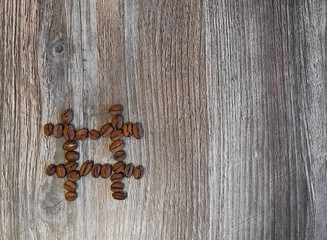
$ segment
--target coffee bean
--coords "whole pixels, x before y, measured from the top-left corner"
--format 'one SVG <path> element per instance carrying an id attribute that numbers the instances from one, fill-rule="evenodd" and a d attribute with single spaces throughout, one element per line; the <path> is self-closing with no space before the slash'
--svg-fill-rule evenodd
<path id="1" fill-rule="evenodd" d="M 122 173 L 116 173 L 114 174 L 110 177 L 110 180 L 113 182 L 121 182 L 122 181 L 124 177 Z"/>
<path id="2" fill-rule="evenodd" d="M 107 164 L 103 164 L 105 165 L 102 165 L 101 170 L 101 177 L 107 179 L 109 177 L 110 177 L 112 170 L 112 169 L 111 165 Z"/>
<path id="3" fill-rule="evenodd" d="M 97 163 L 98 164 L 94 164 L 94 166 L 92 168 L 91 173 L 94 178 L 98 178 L 100 176 L 101 168 L 101 164 Z"/>
<path id="4" fill-rule="evenodd" d="M 125 145 L 124 142 L 125 141 L 119 140 L 112 142 L 109 146 L 110 151 L 114 153 L 119 151 L 119 150 L 123 149 Z"/>
<path id="5" fill-rule="evenodd" d="M 135 179 L 141 179 L 143 176 L 144 172 L 144 168 L 142 166 L 138 166 L 134 168 L 134 172 L 133 175 Z"/>
<path id="6" fill-rule="evenodd" d="M 49 123 L 45 125 L 44 128 L 44 134 L 47 136 L 51 136 L 53 134 L 53 130 L 54 126 L 52 123 Z"/>
<path id="7" fill-rule="evenodd" d="M 65 199 L 68 201 L 72 201 L 76 200 L 77 196 L 77 193 L 75 192 L 67 192 L 65 195 Z"/>
<path id="8" fill-rule="evenodd" d="M 58 178 L 64 178 L 66 175 L 66 170 L 64 164 L 59 164 L 61 165 L 57 165 L 56 168 L 56 174 Z"/>
<path id="9" fill-rule="evenodd" d="M 73 140 L 70 140 L 66 141 L 63 145 L 63 149 L 66 151 L 74 151 L 77 147 L 77 142 Z"/>
<path id="10" fill-rule="evenodd" d="M 69 124 L 67 125 L 65 125 L 63 131 L 63 135 L 66 140 L 73 140 L 75 137 L 75 129 L 73 125 Z"/>
<path id="11" fill-rule="evenodd" d="M 111 124 L 112 123 L 108 123 L 104 125 L 100 128 L 100 133 L 102 137 L 106 137 L 110 135 L 113 130 L 113 128 Z"/>
<path id="12" fill-rule="evenodd" d="M 55 174 L 56 170 L 56 165 L 54 164 L 52 164 L 48 166 L 46 170 L 46 174 L 49 176 L 51 176 Z"/>
<path id="13" fill-rule="evenodd" d="M 141 139 L 143 136 L 143 129 L 141 124 L 139 123 L 135 123 L 133 126 L 133 134 L 136 139 Z"/>
<path id="14" fill-rule="evenodd" d="M 93 129 L 94 130 L 90 130 L 88 133 L 88 137 L 93 140 L 98 140 L 100 137 L 101 136 L 99 132 L 98 131 Z"/>
<path id="15" fill-rule="evenodd" d="M 71 109 L 68 109 L 64 111 L 61 116 L 61 120 L 63 124 L 68 124 L 72 121 L 73 115 L 73 113 Z"/>
<path id="16" fill-rule="evenodd" d="M 125 192 L 114 192 L 112 195 L 114 199 L 118 200 L 122 200 L 126 199 L 127 196 Z"/>
<path id="17" fill-rule="evenodd" d="M 129 122 L 127 124 L 126 122 L 123 126 L 123 133 L 125 137 L 131 137 L 133 134 L 133 124 Z"/>
<path id="18" fill-rule="evenodd" d="M 114 192 L 119 192 L 123 190 L 124 188 L 124 184 L 121 182 L 115 182 L 111 184 L 111 191 Z"/>
<path id="19" fill-rule="evenodd" d="M 123 161 L 126 157 L 126 152 L 123 150 L 119 150 L 121 151 L 117 151 L 114 155 L 114 159 L 117 161 Z"/>
<path id="20" fill-rule="evenodd" d="M 115 163 L 112 168 L 112 170 L 116 173 L 118 173 L 123 172 L 123 171 L 125 167 L 125 163 L 121 161 L 116 163 Z"/>
<path id="21" fill-rule="evenodd" d="M 116 115 L 118 116 L 114 116 L 112 119 L 112 125 L 114 129 L 121 129 L 123 125 L 123 117 L 120 115 Z"/>
<path id="22" fill-rule="evenodd" d="M 75 182 L 67 181 L 64 183 L 64 187 L 67 191 L 71 192 L 74 192 L 77 188 L 77 186 Z"/>
<path id="23" fill-rule="evenodd" d="M 66 170 L 67 172 L 72 171 L 77 169 L 78 165 L 76 162 L 67 162 L 65 165 Z"/>
<path id="24" fill-rule="evenodd" d="M 133 175 L 134 167 L 132 163 L 128 163 L 130 164 L 127 164 L 124 170 L 124 173 L 125 177 L 129 178 Z"/>
<path id="25" fill-rule="evenodd" d="M 86 176 L 91 170 L 93 166 L 93 162 L 89 161 L 87 161 L 83 163 L 80 169 L 80 175 L 82 176 Z"/>
<path id="26" fill-rule="evenodd" d="M 122 105 L 118 104 L 116 105 L 112 105 L 109 109 L 109 114 L 114 116 L 118 115 L 122 113 L 124 109 Z"/>
<path id="27" fill-rule="evenodd" d="M 80 175 L 79 171 L 75 170 L 74 170 L 72 171 L 71 171 L 67 173 L 67 179 L 72 182 L 75 182 L 79 180 L 80 179 Z"/>
<path id="28" fill-rule="evenodd" d="M 111 140 L 115 141 L 121 139 L 119 138 L 123 137 L 123 134 L 122 130 L 115 130 L 110 134 Z"/>
<path id="29" fill-rule="evenodd" d="M 88 130 L 86 129 L 80 129 L 76 131 L 76 139 L 79 140 L 85 140 L 87 138 L 88 134 Z"/>
<path id="30" fill-rule="evenodd" d="M 63 131 L 63 126 L 62 124 L 58 124 L 54 126 L 53 131 L 53 135 L 55 138 L 59 138 L 62 137 Z"/>
<path id="31" fill-rule="evenodd" d="M 68 161 L 77 161 L 79 158 L 79 153 L 74 151 L 68 151 L 70 152 L 66 152 L 65 155 L 65 159 Z"/>

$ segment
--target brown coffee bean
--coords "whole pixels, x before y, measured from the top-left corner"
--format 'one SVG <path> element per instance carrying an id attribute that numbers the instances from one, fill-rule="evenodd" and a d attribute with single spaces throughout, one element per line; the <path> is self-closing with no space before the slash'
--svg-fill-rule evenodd
<path id="1" fill-rule="evenodd" d="M 143 129 L 141 124 L 139 123 L 135 123 L 133 126 L 133 134 L 136 139 L 141 139 L 143 136 Z"/>
<path id="2" fill-rule="evenodd" d="M 65 195 L 65 199 L 68 201 L 72 201 L 76 200 L 77 196 L 77 193 L 75 192 L 67 192 Z"/>
<path id="3" fill-rule="evenodd" d="M 53 131 L 53 135 L 55 138 L 59 138 L 62 137 L 63 131 L 63 126 L 62 124 L 58 124 L 54 126 Z"/>
<path id="4" fill-rule="evenodd" d="M 73 140 L 75 137 L 75 129 L 73 125 L 69 124 L 67 125 L 65 125 L 63 131 L 63 135 L 66 140 Z"/>
<path id="5" fill-rule="evenodd" d="M 61 165 L 57 165 L 56 168 L 56 174 L 58 178 L 64 178 L 66 175 L 66 170 L 64 164 L 59 164 Z"/>
<path id="6" fill-rule="evenodd" d="M 127 124 L 126 122 L 123 126 L 123 133 L 125 137 L 131 137 L 133 134 L 133 124 L 129 122 Z"/>
<path id="7" fill-rule="evenodd" d="M 109 177 L 110 177 L 112 170 L 112 166 L 109 164 L 104 164 L 103 166 L 102 164 L 101 171 L 101 177 L 107 179 Z"/>
<path id="8" fill-rule="evenodd" d="M 94 166 L 92 168 L 91 173 L 94 178 L 98 178 L 100 176 L 101 168 L 101 164 L 97 163 L 98 164 L 94 164 Z"/>
<path id="9" fill-rule="evenodd" d="M 124 169 L 124 173 L 125 177 L 129 178 L 133 175 L 134 167 L 132 163 L 130 163 L 126 165 Z"/>
<path id="10" fill-rule="evenodd" d="M 68 161 L 77 161 L 79 158 L 79 153 L 74 151 L 68 151 L 70 152 L 66 152 L 65 155 L 65 159 Z"/>
<path id="11" fill-rule="evenodd" d="M 75 182 L 79 180 L 80 179 L 80 175 L 79 171 L 75 170 L 74 170 L 72 171 L 71 171 L 67 173 L 67 179 L 72 182 Z"/>
<path id="12" fill-rule="evenodd" d="M 110 151 L 114 153 L 120 151 L 118 150 L 122 150 L 123 149 L 125 145 L 124 141 L 120 140 L 119 140 L 112 142 L 109 146 Z"/>
<path id="13" fill-rule="evenodd" d="M 101 137 L 100 133 L 96 130 L 92 129 L 94 130 L 89 130 L 88 135 L 89 138 L 93 140 L 97 140 Z"/>
<path id="14" fill-rule="evenodd" d="M 142 166 L 138 166 L 134 168 L 134 172 L 133 175 L 135 179 L 141 179 L 143 176 L 144 172 L 144 168 Z"/>
<path id="15" fill-rule="evenodd" d="M 63 124 L 68 124 L 72 121 L 73 115 L 73 113 L 71 109 L 68 109 L 64 111 L 61 116 L 61 120 Z"/>
<path id="16" fill-rule="evenodd" d="M 72 171 L 77 169 L 78 165 L 76 162 L 67 162 L 65 165 L 66 170 L 67 172 Z"/>
<path id="17" fill-rule="evenodd" d="M 51 176 L 55 174 L 56 170 L 56 165 L 54 164 L 52 164 L 48 166 L 46 170 L 46 174 L 49 176 Z"/>
<path id="18" fill-rule="evenodd" d="M 74 140 L 70 140 L 66 141 L 63 145 L 63 149 L 66 151 L 74 151 L 77 147 L 77 142 Z"/>
<path id="19" fill-rule="evenodd" d="M 116 115 L 118 116 L 114 116 L 112 119 L 112 125 L 114 129 L 121 129 L 123 125 L 123 117 L 120 115 Z"/>
<path id="20" fill-rule="evenodd" d="M 83 163 L 80 169 L 80 175 L 82 176 L 86 176 L 91 170 L 93 166 L 93 162 L 91 161 L 87 161 Z"/>
<path id="21" fill-rule="evenodd" d="M 75 136 L 77 140 L 85 140 L 87 138 L 88 134 L 88 130 L 86 129 L 80 129 L 78 130 L 77 130 Z"/>
<path id="22" fill-rule="evenodd" d="M 116 173 L 118 173 L 123 172 L 123 171 L 125 167 L 125 163 L 120 161 L 120 162 L 115 163 L 112 168 L 112 170 Z"/>
<path id="23" fill-rule="evenodd" d="M 45 125 L 44 128 L 44 134 L 47 136 L 51 136 L 53 134 L 53 130 L 54 126 L 52 123 L 49 123 Z"/>
<path id="24" fill-rule="evenodd" d="M 118 104 L 116 105 L 112 105 L 109 109 L 109 114 L 115 116 L 121 114 L 123 112 L 124 108 L 122 105 Z"/>
<path id="25" fill-rule="evenodd" d="M 121 182 L 122 181 L 124 177 L 122 173 L 116 173 L 112 175 L 111 174 L 110 180 L 113 182 Z"/>
<path id="26" fill-rule="evenodd" d="M 77 186 L 75 182 L 67 181 L 64 183 L 64 187 L 67 191 L 71 192 L 74 192 L 77 188 Z"/>
<path id="27" fill-rule="evenodd" d="M 125 192 L 114 192 L 112 195 L 114 199 L 118 200 L 122 200 L 126 199 L 127 195 Z"/>
<path id="28" fill-rule="evenodd" d="M 115 141 L 118 140 L 123 137 L 123 133 L 122 130 L 115 130 L 110 134 L 111 140 Z"/>
<path id="29" fill-rule="evenodd" d="M 119 192 L 123 190 L 124 188 L 124 184 L 121 182 L 115 182 L 111 184 L 111 191 L 114 192 Z"/>
<path id="30" fill-rule="evenodd" d="M 117 151 L 114 155 L 114 159 L 117 161 L 123 161 L 126 157 L 126 152 L 123 150 L 119 150 L 121 151 Z"/>
<path id="31" fill-rule="evenodd" d="M 110 135 L 113 130 L 113 128 L 111 124 L 112 123 L 108 123 L 104 125 L 100 128 L 100 133 L 102 137 L 106 137 Z"/>

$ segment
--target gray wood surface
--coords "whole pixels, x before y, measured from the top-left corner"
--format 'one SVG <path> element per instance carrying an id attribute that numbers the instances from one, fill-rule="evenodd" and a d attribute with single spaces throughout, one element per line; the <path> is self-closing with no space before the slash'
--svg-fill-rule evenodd
<path id="1" fill-rule="evenodd" d="M 326 180 L 327 142 L 327 81 L 326 38 L 327 4 L 325 0 L 200 0 L 179 1 L 111 0 L 104 1 L 88 0 L 70 1 L 66 0 L 20 1 L 0 0 L 1 35 L 0 40 L 0 131 L 0 239 L 165 239 L 327 239 L 327 184 Z M 59 123 L 60 113 L 70 106 L 75 112 L 74 123 L 76 127 L 98 128 L 110 119 L 106 109 L 115 102 L 125 105 L 125 120 L 143 123 L 145 134 L 143 140 L 127 139 L 128 162 L 145 165 L 145 177 L 139 181 L 131 179 L 125 181 L 128 198 L 124 202 L 112 200 L 109 180 L 86 177 L 79 181 L 78 198 L 75 202 L 66 202 L 64 198 L 63 179 L 48 176 L 43 172 L 48 164 L 65 162 L 62 147 L 64 140 L 43 137 L 43 125 L 48 122 Z M 101 163 L 114 162 L 108 148 L 110 140 L 102 139 L 96 142 L 88 140 L 80 144 L 81 162 L 90 159 Z"/>

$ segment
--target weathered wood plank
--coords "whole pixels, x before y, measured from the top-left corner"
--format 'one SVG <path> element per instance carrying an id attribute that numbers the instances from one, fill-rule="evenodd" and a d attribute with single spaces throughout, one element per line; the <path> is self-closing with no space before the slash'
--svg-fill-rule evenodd
<path id="1" fill-rule="evenodd" d="M 207 69 L 210 108 L 209 113 L 211 117 L 211 141 L 214 147 L 211 152 L 211 167 L 210 181 L 218 184 L 210 188 L 211 206 L 211 239 L 324 239 L 326 235 L 325 228 L 325 209 L 322 205 L 326 198 L 326 180 L 323 165 L 325 161 L 326 119 L 326 78 L 325 74 L 326 64 L 325 60 L 326 52 L 325 44 L 326 38 L 326 4 L 321 1 L 301 1 L 297 3 L 290 1 L 209 1 L 207 7 L 208 16 L 207 21 Z M 217 229 L 214 225 L 215 221 L 221 223 Z M 318 161 L 316 154 L 322 157 Z M 317 149 L 315 154 L 312 149 Z"/>

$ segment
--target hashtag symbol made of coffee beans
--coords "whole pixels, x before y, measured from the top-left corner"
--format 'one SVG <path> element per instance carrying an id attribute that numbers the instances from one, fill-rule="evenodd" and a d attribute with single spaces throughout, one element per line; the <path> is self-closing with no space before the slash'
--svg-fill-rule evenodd
<path id="1" fill-rule="evenodd" d="M 112 121 L 103 125 L 99 131 L 95 129 L 90 130 L 83 128 L 76 130 L 72 123 L 73 117 L 73 111 L 70 109 L 65 110 L 61 115 L 61 123 L 56 124 L 48 123 L 44 126 L 44 134 L 47 136 L 52 136 L 56 138 L 64 137 L 66 141 L 63 145 L 63 150 L 66 151 L 65 155 L 66 163 L 56 165 L 51 163 L 47 168 L 45 173 L 49 176 L 55 175 L 59 178 L 68 178 L 63 187 L 68 191 L 65 195 L 66 201 L 74 201 L 77 197 L 77 187 L 76 183 L 81 177 L 85 177 L 90 173 L 95 178 L 101 177 L 105 179 L 109 178 L 111 182 L 112 197 L 117 200 L 126 200 L 127 194 L 124 190 L 124 183 L 121 181 L 125 178 L 129 178 L 132 176 L 136 179 L 141 179 L 144 173 L 144 169 L 141 165 L 134 167 L 132 163 L 125 164 L 124 160 L 126 159 L 126 152 L 124 151 L 125 143 L 122 139 L 124 137 L 130 137 L 134 136 L 137 140 L 143 138 L 143 128 L 141 123 L 134 123 L 128 122 L 124 123 L 123 113 L 124 108 L 121 104 L 113 105 L 109 109 L 109 113 L 112 117 Z M 109 146 L 109 150 L 113 153 L 113 157 L 116 162 L 114 165 L 107 163 L 104 164 L 96 163 L 90 160 L 83 162 L 78 171 L 78 166 L 79 154 L 76 150 L 79 141 L 88 139 L 97 140 L 101 138 L 110 137 L 112 141 Z"/>

